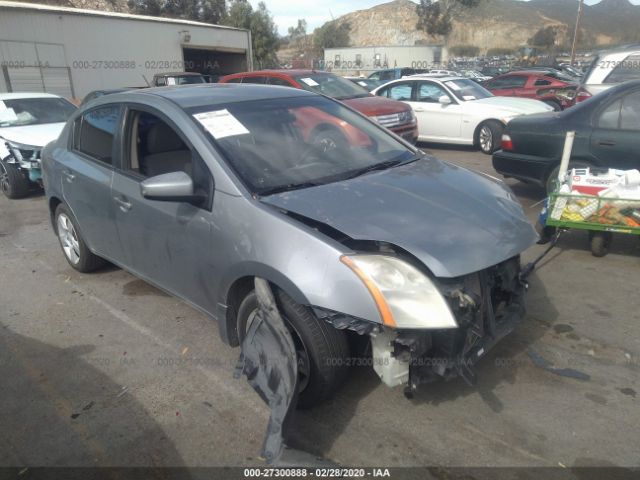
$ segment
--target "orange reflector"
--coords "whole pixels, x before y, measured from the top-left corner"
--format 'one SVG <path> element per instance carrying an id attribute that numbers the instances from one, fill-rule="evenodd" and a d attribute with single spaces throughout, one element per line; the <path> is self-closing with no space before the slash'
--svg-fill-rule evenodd
<path id="1" fill-rule="evenodd" d="M 395 328 L 397 326 L 390 309 L 384 297 L 377 286 L 368 275 L 364 272 L 347 256 L 344 255 L 340 257 L 340 261 L 347 266 L 359 277 L 366 287 L 373 298 L 382 320 L 383 324 L 389 327 Z"/>

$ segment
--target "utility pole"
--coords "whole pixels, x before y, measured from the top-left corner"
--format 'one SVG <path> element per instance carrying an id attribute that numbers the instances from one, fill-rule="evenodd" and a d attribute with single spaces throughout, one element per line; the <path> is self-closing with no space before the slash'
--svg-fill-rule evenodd
<path id="1" fill-rule="evenodd" d="M 572 45 L 571 54 L 570 65 L 573 66 L 575 61 L 575 57 L 577 41 L 578 36 L 579 32 L 580 24 L 583 8 L 583 0 L 579 0 L 579 4 L 577 16 L 574 33 Z"/>

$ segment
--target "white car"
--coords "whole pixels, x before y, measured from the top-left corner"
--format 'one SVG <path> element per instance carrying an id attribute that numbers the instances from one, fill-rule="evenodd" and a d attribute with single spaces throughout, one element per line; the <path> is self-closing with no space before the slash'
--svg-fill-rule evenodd
<path id="1" fill-rule="evenodd" d="M 58 138 L 69 116 L 75 111 L 76 107 L 68 101 L 55 95 L 43 93 L 0 93 L 0 189 L 7 198 L 19 198 L 25 196 L 34 185 L 42 185 L 41 174 L 40 152 L 46 144 Z"/>
<path id="2" fill-rule="evenodd" d="M 640 79 L 640 47 L 635 47 L 625 48 L 607 51 L 598 53 L 593 60 L 589 68 L 582 78 L 582 82 L 576 93 L 576 102 L 581 102 L 613 86 L 626 81 Z"/>
<path id="3" fill-rule="evenodd" d="M 478 146 L 483 153 L 490 154 L 499 148 L 504 127 L 512 119 L 522 115 L 554 111 L 552 107 L 540 101 L 530 99 L 511 97 L 497 97 L 474 81 L 463 77 L 434 77 L 416 75 L 387 83 L 373 90 L 373 94 L 405 102 L 411 106 L 417 118 L 418 124 L 418 141 Z"/>

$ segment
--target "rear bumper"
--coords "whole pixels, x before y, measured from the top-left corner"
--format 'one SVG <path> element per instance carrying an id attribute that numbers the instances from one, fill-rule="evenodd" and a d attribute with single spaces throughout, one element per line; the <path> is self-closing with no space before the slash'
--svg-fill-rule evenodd
<path id="1" fill-rule="evenodd" d="M 506 152 L 502 150 L 497 150 L 492 157 L 492 163 L 495 170 L 499 173 L 506 177 L 510 177 L 538 184 L 544 186 L 547 174 L 554 164 L 554 160 L 549 158 L 522 154 L 511 152 Z"/>

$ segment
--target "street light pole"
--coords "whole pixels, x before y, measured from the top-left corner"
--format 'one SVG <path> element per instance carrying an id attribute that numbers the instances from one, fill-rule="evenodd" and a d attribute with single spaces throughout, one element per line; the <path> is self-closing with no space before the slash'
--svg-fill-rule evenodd
<path id="1" fill-rule="evenodd" d="M 583 0 L 579 0 L 579 4 L 577 16 L 574 33 L 572 45 L 571 54 L 570 65 L 573 66 L 575 61 L 575 57 L 577 41 L 578 36 L 579 32 L 580 24 L 583 8 Z"/>

